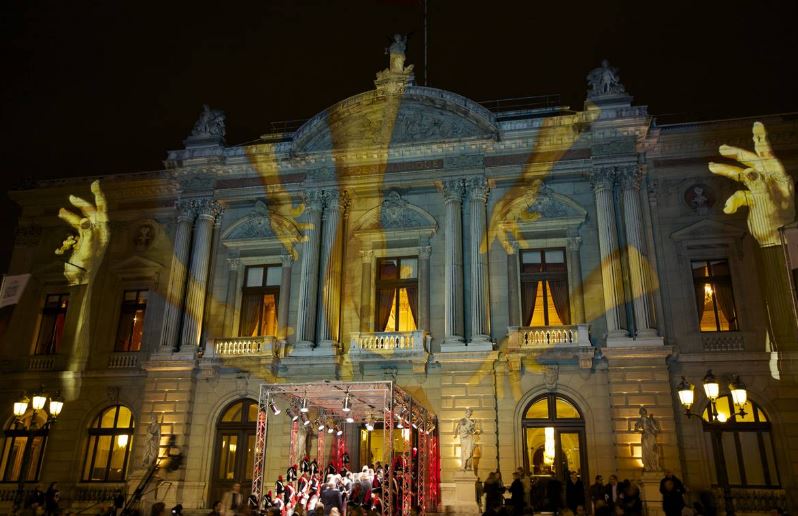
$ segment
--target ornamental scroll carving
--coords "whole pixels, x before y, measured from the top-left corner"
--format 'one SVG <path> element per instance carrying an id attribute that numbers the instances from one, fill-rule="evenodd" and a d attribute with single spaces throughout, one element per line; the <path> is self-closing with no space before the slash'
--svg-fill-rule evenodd
<path id="1" fill-rule="evenodd" d="M 370 210 L 357 220 L 354 226 L 356 231 L 417 229 L 434 231 L 437 227 L 435 220 L 430 214 L 421 208 L 410 203 L 406 200 L 396 191 L 391 190 L 385 193 L 383 201 L 376 207 Z"/>

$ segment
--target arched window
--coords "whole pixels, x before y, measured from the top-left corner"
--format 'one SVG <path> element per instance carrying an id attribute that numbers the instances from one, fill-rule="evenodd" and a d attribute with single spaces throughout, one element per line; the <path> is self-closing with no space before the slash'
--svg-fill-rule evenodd
<path id="1" fill-rule="evenodd" d="M 242 399 L 232 403 L 224 409 L 216 427 L 217 433 L 215 441 L 214 462 L 212 473 L 211 501 L 221 499 L 224 492 L 230 490 L 234 483 L 239 482 L 242 488 L 241 492 L 248 496 L 251 485 L 252 472 L 254 467 L 254 452 L 258 411 L 258 405 L 256 401 L 249 399 Z"/>
<path id="2" fill-rule="evenodd" d="M 131 411 L 127 407 L 120 405 L 114 405 L 103 410 L 93 422 L 88 431 L 89 436 L 82 474 L 82 482 L 120 482 L 125 480 L 127 466 L 131 450 L 134 430 L 134 423 Z"/>
<path id="3" fill-rule="evenodd" d="M 585 432 L 584 420 L 577 406 L 569 399 L 561 394 L 547 393 L 532 400 L 526 407 L 522 420 L 523 439 L 525 444 L 524 455 L 524 467 L 532 476 L 548 476 L 557 478 L 565 482 L 570 471 L 576 471 L 585 484 L 589 484 L 586 459 Z"/>
<path id="4" fill-rule="evenodd" d="M 710 422 L 707 408 L 703 411 L 704 429 L 712 438 L 712 444 L 716 466 L 716 475 L 725 473 L 728 477 L 728 484 L 734 487 L 780 487 L 780 480 L 772 434 L 771 424 L 764 411 L 749 399 L 744 407 L 744 415 L 733 415 L 733 405 L 730 394 L 717 398 L 716 405 L 719 419 L 726 422 Z M 716 476 L 715 481 L 719 482 Z"/>
<path id="5" fill-rule="evenodd" d="M 23 424 L 13 422 L 4 432 L 4 440 L 0 465 L 0 482 L 19 482 L 23 465 L 24 457 L 27 448 L 28 456 L 26 470 L 24 477 L 25 482 L 33 482 L 38 481 L 48 435 L 48 430 L 45 426 L 49 415 L 43 410 L 36 412 L 36 425 L 31 425 L 32 409 L 23 418 Z M 28 430 L 24 429 L 31 426 L 35 428 Z"/>

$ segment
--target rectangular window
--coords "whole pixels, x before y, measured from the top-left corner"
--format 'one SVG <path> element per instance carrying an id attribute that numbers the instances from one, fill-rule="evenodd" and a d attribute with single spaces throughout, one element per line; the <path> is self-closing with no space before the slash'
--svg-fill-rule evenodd
<path id="1" fill-rule="evenodd" d="M 61 349 L 65 320 L 69 302 L 69 294 L 51 294 L 46 296 L 45 300 L 45 304 L 42 310 L 40 326 L 35 350 L 35 354 L 57 354 Z"/>
<path id="2" fill-rule="evenodd" d="M 375 330 L 381 332 L 396 332 L 413 331 L 417 330 L 418 290 L 418 259 L 414 257 L 405 257 L 401 258 L 385 258 L 377 260 L 376 319 Z"/>
<path id="3" fill-rule="evenodd" d="M 729 265 L 728 260 L 721 259 L 717 260 L 700 260 L 691 262 L 693 281 L 700 332 L 738 331 L 738 326 Z"/>
<path id="4" fill-rule="evenodd" d="M 564 248 L 526 250 L 521 252 L 521 280 L 522 313 L 524 325 L 532 327 L 570 325 L 570 315 L 569 290 L 567 276 L 567 267 Z"/>
<path id="5" fill-rule="evenodd" d="M 145 315 L 148 296 L 148 290 L 124 290 L 116 341 L 114 350 L 118 352 L 123 352 L 140 351 L 142 341 Z"/>
<path id="6" fill-rule="evenodd" d="M 277 330 L 277 311 L 282 270 L 281 266 L 276 265 L 272 266 L 262 265 L 246 267 L 242 298 L 241 314 L 239 336 L 276 336 Z"/>

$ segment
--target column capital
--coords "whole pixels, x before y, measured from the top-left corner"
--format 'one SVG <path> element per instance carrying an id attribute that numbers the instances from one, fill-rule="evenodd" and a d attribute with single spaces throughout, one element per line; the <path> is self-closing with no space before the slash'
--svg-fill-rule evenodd
<path id="1" fill-rule="evenodd" d="M 214 221 L 223 213 L 224 209 L 222 205 L 216 200 L 208 198 L 195 200 L 197 213 L 198 217 L 205 218 Z"/>
<path id="2" fill-rule="evenodd" d="M 369 249 L 370 250 L 360 250 L 359 252 L 361 259 L 362 263 L 371 263 L 373 259 L 374 255 L 374 251 Z"/>
<path id="3" fill-rule="evenodd" d="M 616 169 L 616 176 L 624 189 L 628 189 L 639 190 L 642 178 L 642 171 L 637 164 L 618 166 Z"/>
<path id="4" fill-rule="evenodd" d="M 420 246 L 418 249 L 418 253 L 419 259 L 426 260 L 430 259 L 431 253 L 431 246 L 427 245 L 425 246 Z"/>
<path id="5" fill-rule="evenodd" d="M 177 218 L 178 222 L 191 222 L 196 217 L 197 213 L 197 208 L 195 200 L 189 199 L 180 199 L 175 204 L 176 211 L 178 212 Z"/>
<path id="6" fill-rule="evenodd" d="M 615 182 L 617 173 L 616 171 L 616 167 L 612 166 L 594 166 L 588 174 L 588 178 L 595 192 L 598 192 L 606 190 L 611 190 Z"/>
<path id="7" fill-rule="evenodd" d="M 580 249 L 582 240 L 581 236 L 575 235 L 569 235 L 567 238 L 567 242 L 566 244 L 568 251 L 577 251 Z"/>
<path id="8" fill-rule="evenodd" d="M 444 203 L 457 202 L 461 202 L 465 191 L 464 179 L 460 178 L 454 178 L 452 179 L 448 179 L 442 182 L 439 187 L 444 198 Z"/>
<path id="9" fill-rule="evenodd" d="M 228 268 L 230 271 L 234 271 L 238 270 L 240 263 L 240 258 L 236 257 L 237 258 L 227 258 Z"/>
<path id="10" fill-rule="evenodd" d="M 341 213 L 346 213 L 351 204 L 351 200 L 347 191 L 345 190 L 325 190 L 322 194 L 326 207 L 328 210 L 337 210 Z"/>
<path id="11" fill-rule="evenodd" d="M 323 209 L 324 203 L 324 196 L 321 190 L 312 189 L 303 191 L 302 196 L 302 200 L 305 206 L 305 211 L 314 211 L 319 212 Z"/>
<path id="12" fill-rule="evenodd" d="M 488 194 L 490 190 L 487 180 L 484 176 L 473 176 L 465 179 L 465 185 L 467 189 L 469 200 L 477 200 L 485 203 L 487 200 Z"/>
<path id="13" fill-rule="evenodd" d="M 280 256 L 282 267 L 291 267 L 295 260 L 294 256 L 291 254 L 283 254 Z"/>

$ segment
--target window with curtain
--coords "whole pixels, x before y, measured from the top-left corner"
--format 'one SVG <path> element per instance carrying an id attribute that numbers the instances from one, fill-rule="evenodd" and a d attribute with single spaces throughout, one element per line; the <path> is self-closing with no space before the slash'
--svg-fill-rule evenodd
<path id="1" fill-rule="evenodd" d="M 246 268 L 242 295 L 241 314 L 239 336 L 275 336 L 277 332 L 277 311 L 282 270 L 280 265 L 259 265 Z"/>
<path id="2" fill-rule="evenodd" d="M 69 294 L 48 294 L 45 299 L 45 303 L 41 315 L 41 320 L 35 350 L 35 354 L 56 354 L 61 350 L 64 327 L 69 301 Z"/>
<path id="3" fill-rule="evenodd" d="M 0 482 L 18 482 L 22 476 L 22 465 L 24 453 L 27 447 L 29 456 L 24 478 L 25 482 L 38 482 L 41 469 L 48 432 L 48 428 L 43 428 L 46 423 L 48 416 L 46 410 L 38 411 L 36 415 L 36 424 L 32 430 L 25 430 L 24 426 L 29 425 L 33 413 L 30 409 L 24 418 L 24 424 L 19 424 L 12 422 L 9 428 L 5 430 L 0 465 Z"/>
<path id="4" fill-rule="evenodd" d="M 414 257 L 402 257 L 400 258 L 382 258 L 377 261 L 376 300 L 376 331 L 383 332 L 414 331 L 417 329 L 418 305 L 418 259 Z"/>
<path id="5" fill-rule="evenodd" d="M 127 467 L 131 451 L 134 431 L 134 424 L 131 411 L 123 405 L 114 405 L 103 410 L 93 422 L 88 431 L 89 436 L 82 474 L 82 481 L 89 482 L 120 482 L 125 480 Z"/>
<path id="6" fill-rule="evenodd" d="M 143 336 L 144 318 L 146 310 L 148 295 L 148 290 L 124 290 L 114 351 L 121 352 L 140 351 Z"/>
<path id="7" fill-rule="evenodd" d="M 705 332 L 738 331 L 739 330 L 734 300 L 729 263 L 725 258 L 716 260 L 696 260 L 691 262 L 694 290 L 700 331 Z"/>
<path id="8" fill-rule="evenodd" d="M 524 326 L 532 327 L 570 325 L 570 314 L 569 291 L 567 276 L 567 267 L 564 249 L 539 249 L 522 251 L 520 256 L 521 264 L 521 282 L 522 312 Z"/>
<path id="9" fill-rule="evenodd" d="M 776 458 L 776 451 L 773 440 L 771 424 L 764 411 L 757 405 L 749 400 L 744 407 L 745 415 L 733 414 L 734 405 L 730 396 L 726 395 L 717 399 L 716 404 L 718 414 L 726 417 L 725 423 L 710 423 L 708 409 L 703 411 L 704 430 L 709 433 L 721 433 L 718 439 L 713 440 L 716 460 L 723 460 L 715 466 L 724 468 L 731 486 L 736 487 L 780 487 L 780 478 Z"/>

